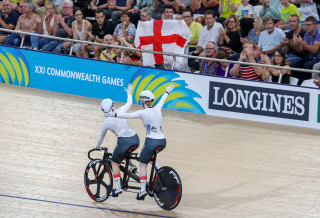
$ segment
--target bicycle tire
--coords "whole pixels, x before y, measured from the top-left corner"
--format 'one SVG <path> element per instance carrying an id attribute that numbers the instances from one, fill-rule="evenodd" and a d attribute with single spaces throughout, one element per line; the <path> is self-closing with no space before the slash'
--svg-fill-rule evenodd
<path id="1" fill-rule="evenodd" d="M 177 172 L 172 168 L 168 166 L 165 166 L 160 168 L 154 178 L 153 185 L 154 196 L 155 200 L 160 207 L 165 210 L 172 210 L 178 206 L 181 200 L 182 194 L 182 185 L 181 180 Z"/>
<path id="2" fill-rule="evenodd" d="M 97 202 L 102 202 L 109 198 L 113 185 L 113 180 L 112 171 L 110 165 L 106 162 L 105 162 L 100 159 L 96 160 L 94 160 L 89 162 L 86 168 L 84 175 L 84 182 L 86 190 L 88 194 L 93 200 Z"/>

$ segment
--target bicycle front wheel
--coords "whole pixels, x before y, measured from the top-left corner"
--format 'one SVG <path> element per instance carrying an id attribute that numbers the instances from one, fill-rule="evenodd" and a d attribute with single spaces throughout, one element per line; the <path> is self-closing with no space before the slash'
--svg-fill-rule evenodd
<path id="1" fill-rule="evenodd" d="M 88 194 L 94 201 L 101 202 L 106 200 L 109 196 L 112 190 L 113 184 L 113 178 L 111 168 L 109 164 L 101 160 L 92 160 L 94 161 L 90 161 L 86 168 L 84 175 L 84 182 L 86 190 Z"/>
<path id="2" fill-rule="evenodd" d="M 165 210 L 172 210 L 177 207 L 181 200 L 182 194 L 182 185 L 181 180 L 177 172 L 172 168 L 168 166 L 164 166 L 159 169 L 156 174 L 153 182 L 154 196 L 155 200 L 160 207 Z"/>

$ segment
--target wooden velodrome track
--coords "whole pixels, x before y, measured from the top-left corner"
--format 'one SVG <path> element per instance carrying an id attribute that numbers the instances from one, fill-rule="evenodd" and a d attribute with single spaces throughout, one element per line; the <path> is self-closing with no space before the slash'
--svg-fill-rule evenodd
<path id="1" fill-rule="evenodd" d="M 0 84 L 0 150 L 1 154 L 0 165 L 0 217 L 146 217 L 150 216 L 189 217 L 320 217 L 320 140 L 319 131 L 308 129 L 252 122 L 164 110 L 163 128 L 168 142 L 167 147 L 159 156 L 159 164 L 170 165 L 179 172 L 183 185 L 183 192 L 181 204 L 174 211 L 163 211 L 151 197 L 140 203 L 135 200 L 136 193 L 126 192 L 118 198 L 110 198 L 102 203 L 93 202 L 86 193 L 83 182 L 84 170 L 88 162 L 87 151 L 94 147 L 103 119 L 99 104 L 100 100 L 56 93 L 22 87 Z M 144 141 L 144 128 L 140 120 L 130 120 L 131 125 L 138 133 L 142 142 Z M 113 150 L 116 140 L 113 134 L 108 133 L 103 144 Z M 140 106 L 132 106 L 131 111 L 138 110 Z"/>

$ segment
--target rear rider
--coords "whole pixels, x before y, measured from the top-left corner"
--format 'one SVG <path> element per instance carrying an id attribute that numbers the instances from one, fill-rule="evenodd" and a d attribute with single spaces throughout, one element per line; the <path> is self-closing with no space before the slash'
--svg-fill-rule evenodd
<path id="1" fill-rule="evenodd" d="M 114 111 L 113 103 L 111 99 L 104 99 L 101 103 L 101 108 L 104 113 L 105 119 L 98 137 L 97 142 L 95 149 L 100 149 L 100 146 L 103 141 L 106 134 L 108 130 L 112 131 L 118 138 L 117 145 L 114 150 L 112 157 L 112 168 L 114 180 L 116 187 L 113 194 L 117 195 L 122 193 L 121 185 L 120 180 L 120 164 L 124 158 L 124 154 L 128 152 L 129 148 L 134 147 L 135 149 L 139 147 L 139 139 L 136 133 L 130 126 L 126 119 L 121 119 L 112 117 L 108 117 L 107 114 Z M 132 95 L 131 97 L 132 86 L 133 85 L 129 84 L 127 89 L 125 89 L 127 93 L 127 103 L 114 112 L 119 113 L 123 113 L 127 112 L 130 108 L 132 104 Z M 130 170 L 132 171 L 136 170 L 136 166 L 130 161 Z"/>
<path id="2" fill-rule="evenodd" d="M 164 135 L 162 131 L 162 115 L 161 110 L 169 94 L 174 88 L 174 84 L 173 83 L 166 87 L 166 93 L 164 93 L 159 102 L 156 106 L 153 106 L 153 102 L 155 98 L 152 92 L 146 90 L 141 92 L 139 96 L 140 101 L 145 109 L 137 111 L 133 113 L 127 113 L 115 111 L 116 112 L 110 112 L 106 115 L 108 116 L 129 119 L 140 118 L 145 126 L 146 130 L 146 137 L 145 144 L 140 154 L 139 171 L 141 190 L 137 197 L 138 200 L 142 200 L 147 194 L 146 190 L 147 172 L 147 168 L 148 162 L 152 159 L 154 152 L 158 147 L 164 149 L 166 145 L 166 140 Z"/>

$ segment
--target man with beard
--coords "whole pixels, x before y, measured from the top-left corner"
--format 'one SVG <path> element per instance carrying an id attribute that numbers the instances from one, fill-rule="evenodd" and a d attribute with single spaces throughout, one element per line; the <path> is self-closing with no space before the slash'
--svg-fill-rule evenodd
<path id="1" fill-rule="evenodd" d="M 269 15 L 267 15 L 263 17 L 263 21 L 265 29 L 260 35 L 258 46 L 261 51 L 265 54 L 272 57 L 274 54 L 274 52 L 282 47 L 281 43 L 284 39 L 285 37 L 285 33 L 280 29 L 276 27 L 275 28 L 274 19 Z"/>

